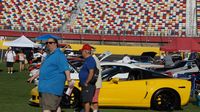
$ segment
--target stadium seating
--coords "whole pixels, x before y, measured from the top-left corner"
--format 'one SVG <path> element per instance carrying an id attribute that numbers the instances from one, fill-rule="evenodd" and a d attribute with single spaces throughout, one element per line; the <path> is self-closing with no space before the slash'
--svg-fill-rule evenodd
<path id="1" fill-rule="evenodd" d="M 197 32 L 200 36 L 200 0 L 197 0 L 196 2 L 196 6 L 197 20 Z"/>
<path id="2" fill-rule="evenodd" d="M 186 0 L 130 0 L 87 0 L 84 8 L 82 8 L 81 12 L 73 24 L 71 30 L 75 31 L 80 30 L 85 33 L 89 32 L 90 33 L 107 33 L 105 34 L 112 33 L 123 34 L 146 35 L 169 35 L 185 36 L 186 28 Z"/>
<path id="3" fill-rule="evenodd" d="M 77 1 L 77 0 L 50 0 L 5 0 L 0 2 L 0 28 L 7 29 L 15 30 L 38 31 L 58 31 L 58 30 L 66 21 L 70 16 L 72 9 Z"/>
<path id="4" fill-rule="evenodd" d="M 92 33 L 109 34 L 132 35 L 137 35 L 166 36 L 170 35 L 173 36 L 186 36 L 186 1 L 188 0 L 2 0 L 0 3 L 0 29 L 22 30 L 27 31 L 58 31 L 64 25 L 71 30 L 67 30 L 65 31 L 75 32 Z M 67 20 L 71 17 L 73 9 L 79 1 L 81 1 L 85 4 L 81 8 L 80 12 L 77 17 L 73 20 L 72 24 L 65 24 Z M 200 35 L 200 0 L 196 0 L 197 20 L 197 31 Z"/>

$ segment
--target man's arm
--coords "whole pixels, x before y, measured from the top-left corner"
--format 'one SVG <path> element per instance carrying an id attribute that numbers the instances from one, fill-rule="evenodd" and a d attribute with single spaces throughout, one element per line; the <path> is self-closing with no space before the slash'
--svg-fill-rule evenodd
<path id="1" fill-rule="evenodd" d="M 65 74 L 67 78 L 67 81 L 71 81 L 70 71 L 68 70 L 64 72 L 66 73 Z"/>
<path id="2" fill-rule="evenodd" d="M 64 72 L 66 73 L 65 74 L 67 78 L 68 85 L 71 89 L 72 88 L 74 87 L 74 83 L 71 78 L 70 73 L 70 71 L 68 70 Z"/>
<path id="3" fill-rule="evenodd" d="M 34 75 L 27 80 L 30 84 L 35 78 L 37 78 L 39 75 L 39 73 L 38 73 Z"/>
<path id="4" fill-rule="evenodd" d="M 87 78 L 85 86 L 87 86 L 89 82 L 90 82 L 94 74 L 94 69 L 90 69 L 89 72 L 88 78 Z"/>

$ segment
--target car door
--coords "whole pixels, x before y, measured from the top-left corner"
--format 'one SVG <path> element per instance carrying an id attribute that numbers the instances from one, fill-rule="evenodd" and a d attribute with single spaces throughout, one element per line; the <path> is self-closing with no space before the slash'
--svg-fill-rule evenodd
<path id="1" fill-rule="evenodd" d="M 128 80 L 128 76 L 131 69 L 127 67 L 123 66 L 114 66 L 116 67 L 121 71 L 115 72 L 112 71 L 112 73 L 111 78 L 108 78 L 108 80 L 103 82 L 103 84 L 100 93 L 100 97 L 99 101 L 100 105 L 104 105 L 123 106 L 135 106 L 139 105 L 142 100 L 144 99 L 146 92 L 146 81 L 144 80 Z M 107 67 L 110 68 L 112 67 Z"/>

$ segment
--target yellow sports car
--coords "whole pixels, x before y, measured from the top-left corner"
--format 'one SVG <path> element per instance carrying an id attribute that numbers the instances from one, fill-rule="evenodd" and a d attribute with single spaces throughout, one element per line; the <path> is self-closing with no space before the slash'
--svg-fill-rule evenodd
<path id="1" fill-rule="evenodd" d="M 110 107 L 110 106 L 123 107 L 145 107 L 158 110 L 167 110 L 180 109 L 182 106 L 187 104 L 189 100 L 191 88 L 191 82 L 185 80 L 172 78 L 162 74 L 154 72 L 150 70 L 144 69 L 134 65 L 135 64 L 127 64 L 111 62 L 104 62 L 100 64 L 103 70 L 102 75 L 103 83 L 100 91 L 99 102 L 99 106 Z M 64 106 L 68 106 L 75 107 L 79 106 L 80 102 L 80 89 L 78 86 L 78 81 L 77 79 L 71 96 L 67 96 L 64 91 L 63 98 L 61 104 Z M 29 101 L 33 104 L 37 104 L 39 103 L 37 87 L 34 87 L 31 92 L 32 97 Z M 67 90 L 67 84 L 65 90 Z"/>

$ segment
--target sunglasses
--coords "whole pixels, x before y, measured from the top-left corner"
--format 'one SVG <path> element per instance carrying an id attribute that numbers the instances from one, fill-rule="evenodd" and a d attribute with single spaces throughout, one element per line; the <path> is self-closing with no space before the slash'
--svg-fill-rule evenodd
<path id="1" fill-rule="evenodd" d="M 57 42 L 46 42 L 46 44 L 52 44 Z"/>

